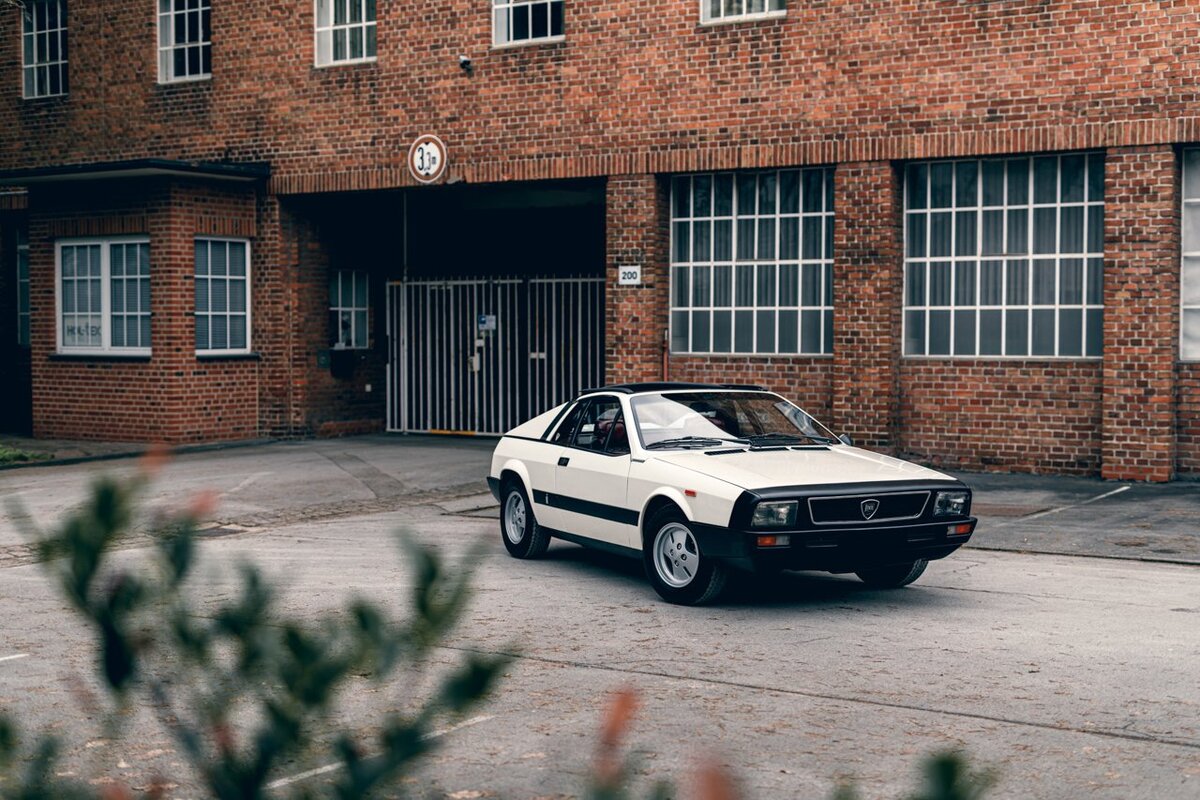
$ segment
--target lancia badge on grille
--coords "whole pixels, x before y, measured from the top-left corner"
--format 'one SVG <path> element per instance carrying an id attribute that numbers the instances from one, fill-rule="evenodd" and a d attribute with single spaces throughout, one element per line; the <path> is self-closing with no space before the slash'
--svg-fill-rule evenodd
<path id="1" fill-rule="evenodd" d="M 880 504 L 877 499 L 869 499 L 861 501 L 861 509 L 864 520 L 870 520 L 876 513 Z"/>

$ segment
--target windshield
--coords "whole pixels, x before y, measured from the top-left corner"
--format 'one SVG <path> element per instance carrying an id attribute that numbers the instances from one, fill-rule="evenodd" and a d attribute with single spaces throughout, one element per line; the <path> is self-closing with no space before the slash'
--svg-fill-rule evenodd
<path id="1" fill-rule="evenodd" d="M 713 446 L 728 442 L 757 445 L 779 443 L 836 442 L 836 436 L 805 412 L 778 396 L 767 392 L 696 391 L 643 395 L 632 398 L 631 404 L 634 421 L 644 448 L 661 449 Z"/>

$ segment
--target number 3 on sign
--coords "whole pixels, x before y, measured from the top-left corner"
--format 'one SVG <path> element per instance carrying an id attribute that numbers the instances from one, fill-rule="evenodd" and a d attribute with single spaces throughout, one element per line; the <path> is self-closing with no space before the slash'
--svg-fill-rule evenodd
<path id="1" fill-rule="evenodd" d="M 411 173 L 419 182 L 430 183 L 435 181 L 443 175 L 447 162 L 447 155 L 445 145 L 438 137 L 426 134 L 420 137 L 415 141 L 410 149 L 408 164 Z"/>
<path id="2" fill-rule="evenodd" d="M 635 265 L 633 266 L 622 266 L 618 267 L 618 285 L 625 286 L 638 286 L 642 284 L 641 273 L 641 265 Z"/>

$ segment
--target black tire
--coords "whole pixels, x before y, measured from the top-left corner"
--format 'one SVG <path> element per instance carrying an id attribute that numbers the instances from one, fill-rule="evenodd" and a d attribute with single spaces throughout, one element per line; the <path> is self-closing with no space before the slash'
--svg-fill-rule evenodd
<path id="1" fill-rule="evenodd" d="M 927 560 L 922 559 L 900 564 L 877 567 L 856 571 L 856 575 L 866 584 L 875 588 L 899 588 L 910 584 L 917 580 L 924 572 L 928 564 Z"/>
<path id="2" fill-rule="evenodd" d="M 667 507 L 655 513 L 649 521 L 645 532 L 643 550 L 643 563 L 649 581 L 657 593 L 666 601 L 682 605 L 700 605 L 713 601 L 721 592 L 727 583 L 728 569 L 723 563 L 704 557 L 700 552 L 689 523 L 682 513 L 674 507 Z M 672 537 L 677 547 L 671 550 L 661 537 Z M 679 559 L 666 560 L 668 550 L 679 555 Z M 664 546 L 662 554 L 658 555 L 660 543 Z"/>
<path id="3" fill-rule="evenodd" d="M 544 555 L 548 547 L 551 534 L 537 522 L 527 494 L 520 481 L 510 478 L 502 487 L 500 521 L 501 538 L 510 555 L 520 559 L 535 559 Z"/>

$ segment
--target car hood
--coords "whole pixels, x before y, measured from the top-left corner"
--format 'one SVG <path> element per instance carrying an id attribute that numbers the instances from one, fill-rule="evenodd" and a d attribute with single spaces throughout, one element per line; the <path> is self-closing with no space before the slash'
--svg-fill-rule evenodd
<path id="1" fill-rule="evenodd" d="M 823 449 L 752 450 L 707 456 L 704 451 L 677 451 L 653 453 L 652 458 L 676 466 L 716 478 L 748 490 L 776 487 L 915 480 L 954 480 L 948 475 L 894 458 L 853 447 L 838 445 Z"/>

